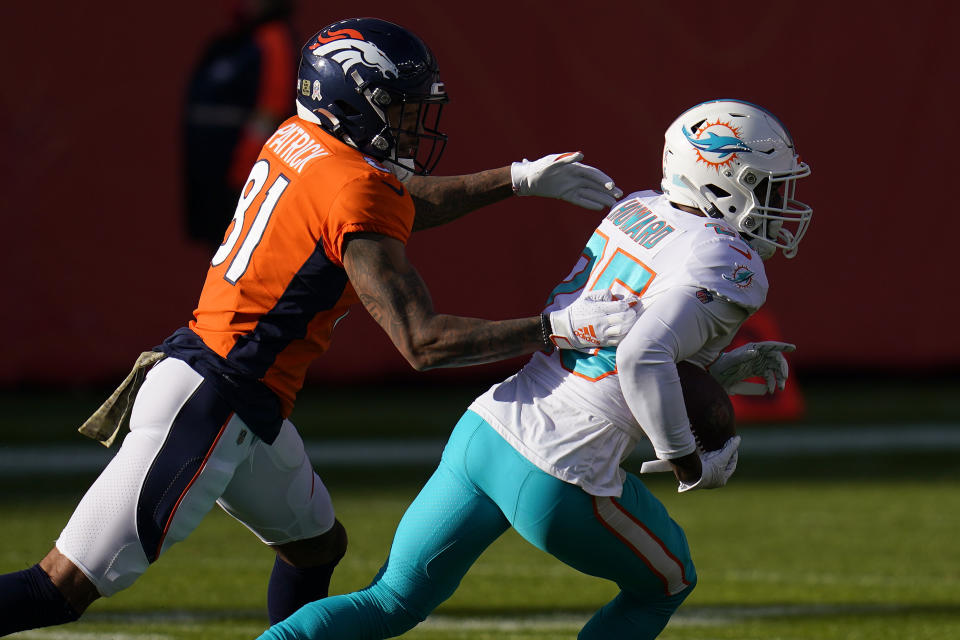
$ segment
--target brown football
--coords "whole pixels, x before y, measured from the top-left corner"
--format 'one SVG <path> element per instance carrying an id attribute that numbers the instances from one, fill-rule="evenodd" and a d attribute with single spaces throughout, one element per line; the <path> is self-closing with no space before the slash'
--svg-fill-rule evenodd
<path id="1" fill-rule="evenodd" d="M 691 429 L 698 444 L 705 452 L 721 449 L 728 439 L 736 435 L 734 408 L 729 396 L 720 384 L 705 370 L 688 362 L 681 362 L 677 364 L 686 410 L 691 423 Z"/>

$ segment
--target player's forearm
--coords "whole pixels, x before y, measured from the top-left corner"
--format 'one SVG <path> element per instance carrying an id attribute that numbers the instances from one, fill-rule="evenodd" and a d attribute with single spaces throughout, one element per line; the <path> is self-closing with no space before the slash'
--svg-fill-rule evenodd
<path id="1" fill-rule="evenodd" d="M 423 321 L 405 336 L 398 336 L 395 342 L 412 366 L 417 370 L 469 366 L 493 362 L 529 354 L 544 348 L 544 334 L 539 316 L 535 317 L 495 321 L 439 314 Z"/>
<path id="2" fill-rule="evenodd" d="M 544 329 L 540 317 L 495 321 L 434 313 L 423 288 L 416 286 L 419 277 L 413 271 L 401 278 L 409 281 L 408 286 L 396 286 L 380 295 L 361 292 L 360 297 L 366 309 L 388 335 L 392 342 L 413 368 L 420 371 L 444 367 L 459 367 L 493 362 L 531 353 L 546 346 L 545 337 L 550 331 Z"/>
<path id="3" fill-rule="evenodd" d="M 695 295 L 695 289 L 679 287 L 659 295 L 647 306 L 628 336 L 618 347 L 617 356 L 620 383 L 626 402 L 653 445 L 659 458 L 672 460 L 693 452 L 695 448 L 683 399 L 681 384 L 675 363 L 684 360 L 701 351 L 708 342 L 738 325 L 734 321 L 728 326 L 711 314 Z"/>
<path id="4" fill-rule="evenodd" d="M 620 386 L 627 404 L 655 450 L 658 458 L 672 460 L 687 455 L 695 450 L 695 442 L 689 427 L 690 423 L 684 406 L 682 389 L 676 367 L 666 350 L 653 347 L 644 350 L 643 354 L 621 357 L 622 344 L 618 349 L 617 358 Z"/>
<path id="5" fill-rule="evenodd" d="M 415 369 L 422 370 L 440 367 L 457 367 L 491 362 L 531 353 L 545 346 L 552 329 L 538 316 L 511 320 L 493 321 L 435 313 L 427 287 L 415 269 L 405 258 L 403 244 L 394 239 L 372 234 L 357 233 L 349 235 L 344 250 L 344 266 L 360 300 L 368 312 L 387 334 L 395 346 Z"/>
<path id="6" fill-rule="evenodd" d="M 455 220 L 474 210 L 503 200 L 513 195 L 510 167 L 506 166 L 477 173 L 458 176 L 412 176 L 405 184 L 414 200 L 416 208 L 416 215 L 413 227 L 414 231 L 435 227 Z"/>

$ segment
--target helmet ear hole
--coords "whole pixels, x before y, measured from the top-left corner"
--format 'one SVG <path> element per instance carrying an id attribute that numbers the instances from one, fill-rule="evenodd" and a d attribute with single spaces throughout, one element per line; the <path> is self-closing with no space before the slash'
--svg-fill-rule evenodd
<path id="1" fill-rule="evenodd" d="M 345 116 L 349 117 L 361 115 L 361 112 L 359 111 L 346 101 L 341 100 L 337 100 L 333 103 L 344 113 Z"/>
<path id="2" fill-rule="evenodd" d="M 709 182 L 706 186 L 716 197 L 721 198 L 729 197 L 731 194 L 727 191 L 720 187 Z"/>
<path id="3" fill-rule="evenodd" d="M 761 202 L 765 201 L 767 194 L 769 183 L 769 179 L 765 176 L 753 189 L 754 194 L 756 195 Z"/>

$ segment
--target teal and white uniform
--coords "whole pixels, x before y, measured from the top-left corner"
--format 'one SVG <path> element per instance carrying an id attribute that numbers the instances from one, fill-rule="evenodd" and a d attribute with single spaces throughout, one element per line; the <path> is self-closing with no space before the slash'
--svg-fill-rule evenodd
<path id="1" fill-rule="evenodd" d="M 367 589 L 311 603 L 260 637 L 264 639 L 388 638 L 407 632 L 454 592 L 462 577 L 487 546 L 512 525 L 526 540 L 580 571 L 614 581 L 622 591 L 594 615 L 580 632 L 580 639 L 655 638 L 697 582 L 684 532 L 638 478 L 619 467 L 641 437 L 649 438 L 660 458 L 674 458 L 694 451 L 675 363 L 684 360 L 705 366 L 714 360 L 748 316 L 763 304 L 768 286 L 761 258 L 724 222 L 679 211 L 656 192 L 639 192 L 618 203 L 594 232 L 571 274 L 551 292 L 547 310 L 561 309 L 593 289 L 638 296 L 643 312 L 620 347 L 581 352 L 567 350 L 536 354 L 523 369 L 476 399 L 454 429 L 437 469 L 400 521 L 387 562 Z"/>
<path id="2" fill-rule="evenodd" d="M 692 452 L 695 447 L 683 403 L 675 362 L 686 360 L 705 367 L 714 361 L 746 318 L 763 304 L 768 287 L 762 260 L 724 221 L 701 217 L 673 208 L 663 195 L 648 191 L 633 194 L 614 207 L 594 232 L 572 272 L 549 296 L 547 311 L 563 308 L 588 291 L 610 288 L 615 294 L 638 295 L 644 312 L 622 345 L 587 352 L 556 350 L 548 355 L 539 353 L 516 375 L 493 387 L 470 406 L 533 464 L 562 480 L 575 484 L 594 495 L 619 496 L 624 474 L 619 465 L 644 435 L 650 439 L 660 459 L 675 458 Z"/>

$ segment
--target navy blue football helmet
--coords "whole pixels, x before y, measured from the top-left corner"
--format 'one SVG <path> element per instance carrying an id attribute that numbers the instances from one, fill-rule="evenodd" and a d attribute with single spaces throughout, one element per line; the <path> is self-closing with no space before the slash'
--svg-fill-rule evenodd
<path id="1" fill-rule="evenodd" d="M 315 123 L 347 144 L 379 160 L 391 162 L 419 175 L 428 175 L 439 161 L 448 138 L 437 129 L 442 107 L 448 100 L 433 53 L 418 37 L 398 25 L 375 18 L 355 18 L 337 22 L 324 28 L 311 38 L 302 49 L 298 78 L 296 104 L 299 117 Z"/>

